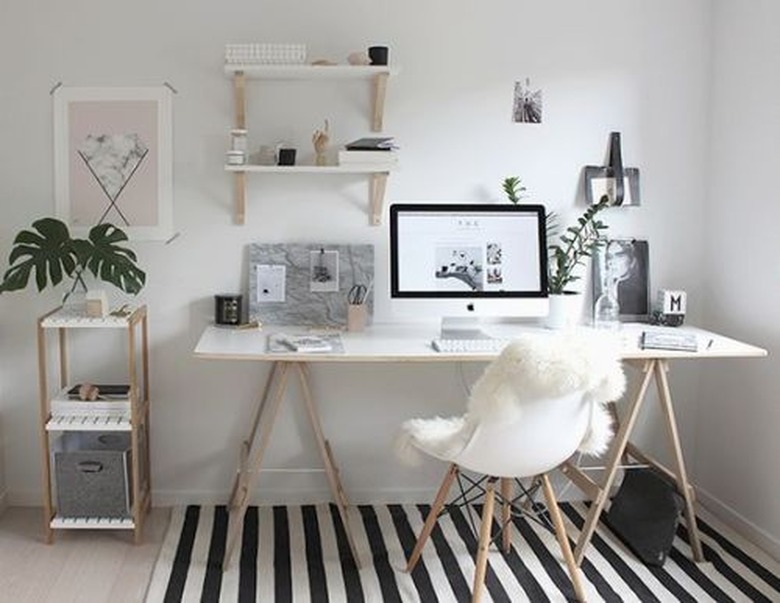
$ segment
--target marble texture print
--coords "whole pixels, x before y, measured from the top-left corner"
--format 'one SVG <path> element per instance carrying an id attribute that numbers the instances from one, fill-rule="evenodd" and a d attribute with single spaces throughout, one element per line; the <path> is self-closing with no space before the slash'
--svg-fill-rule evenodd
<path id="1" fill-rule="evenodd" d="M 83 159 L 90 171 L 105 193 L 110 203 L 104 213 L 103 218 L 112 208 L 116 210 L 124 224 L 129 225 L 127 218 L 123 215 L 121 209 L 116 203 L 119 196 L 148 153 L 148 148 L 137 134 L 130 133 L 126 134 L 89 134 L 78 149 L 79 156 Z"/>

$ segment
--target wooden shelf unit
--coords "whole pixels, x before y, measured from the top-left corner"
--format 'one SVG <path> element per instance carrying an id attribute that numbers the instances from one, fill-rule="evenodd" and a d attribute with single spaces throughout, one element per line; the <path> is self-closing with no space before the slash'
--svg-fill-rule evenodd
<path id="1" fill-rule="evenodd" d="M 227 64 L 224 71 L 233 78 L 235 109 L 235 129 L 246 129 L 246 95 L 247 79 L 280 80 L 357 79 L 369 79 L 372 87 L 371 132 L 382 132 L 387 82 L 390 75 L 396 74 L 399 70 L 386 66 L 318 65 L 281 65 Z M 234 173 L 235 201 L 235 223 L 243 225 L 246 219 L 246 175 L 252 173 L 307 174 L 366 174 L 370 175 L 369 188 L 369 220 L 371 225 L 380 225 L 383 209 L 387 178 L 392 168 L 384 165 L 354 166 L 316 166 L 310 165 L 278 166 L 250 165 L 225 165 L 226 171 Z"/>
<path id="2" fill-rule="evenodd" d="M 91 318 L 65 307 L 60 307 L 39 318 L 37 326 L 40 420 L 39 425 L 42 453 L 43 505 L 45 542 L 52 543 L 56 529 L 120 529 L 133 530 L 136 544 L 141 541 L 145 515 L 151 507 L 151 478 L 149 457 L 149 371 L 147 310 L 145 305 L 136 308 L 126 317 Z M 52 453 L 51 438 L 54 434 L 68 431 L 130 432 L 131 468 L 128 483 L 132 496 L 130 518 L 82 517 L 63 517 L 58 515 L 53 499 Z M 69 367 L 67 334 L 70 329 L 121 329 L 127 332 L 127 375 L 130 388 L 127 399 L 116 400 L 119 410 L 96 411 L 82 413 L 52 412 L 52 402 L 63 402 L 67 390 L 75 384 L 69 382 Z M 50 390 L 47 360 L 49 356 L 48 341 L 51 331 L 57 334 L 59 389 L 54 395 Z"/>

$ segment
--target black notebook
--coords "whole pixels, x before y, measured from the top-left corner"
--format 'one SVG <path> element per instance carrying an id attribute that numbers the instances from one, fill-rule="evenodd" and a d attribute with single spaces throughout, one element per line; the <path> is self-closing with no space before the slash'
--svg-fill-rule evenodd
<path id="1" fill-rule="evenodd" d="M 394 140 L 392 137 L 364 137 L 346 144 L 345 147 L 348 150 L 383 151 L 389 151 L 395 149 Z"/>

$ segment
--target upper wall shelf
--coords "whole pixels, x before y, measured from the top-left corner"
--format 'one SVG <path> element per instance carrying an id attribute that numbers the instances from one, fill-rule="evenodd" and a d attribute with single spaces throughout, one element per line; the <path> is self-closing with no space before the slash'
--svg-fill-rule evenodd
<path id="1" fill-rule="evenodd" d="M 225 71 L 233 80 L 235 100 L 235 128 L 247 129 L 246 111 L 247 103 L 246 79 L 276 80 L 364 79 L 371 82 L 372 92 L 371 131 L 378 132 L 382 130 L 387 81 L 390 75 L 398 74 L 398 68 L 387 66 L 318 65 L 274 65 L 252 64 L 229 64 L 224 67 Z M 390 166 L 309 166 L 303 165 L 291 166 L 226 165 L 226 170 L 235 174 L 235 222 L 244 225 L 246 213 L 246 173 L 270 173 L 355 174 L 362 173 L 370 175 L 369 190 L 369 217 L 371 225 L 378 225 L 381 221 L 387 177 L 391 170 Z"/>

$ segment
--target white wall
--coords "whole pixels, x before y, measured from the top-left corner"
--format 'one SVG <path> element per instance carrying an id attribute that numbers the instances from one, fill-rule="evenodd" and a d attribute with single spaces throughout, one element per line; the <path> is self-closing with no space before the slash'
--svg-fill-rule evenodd
<path id="1" fill-rule="evenodd" d="M 308 43 L 311 56 L 343 60 L 349 52 L 378 42 L 391 45 L 391 60 L 403 69 L 389 84 L 385 127 L 402 145 L 402 170 L 389 179 L 388 200 L 502 201 L 501 179 L 521 175 L 534 200 L 566 214 L 578 201 L 581 167 L 603 161 L 610 130 L 622 131 L 626 164 L 641 167 L 643 207 L 611 211 L 612 233 L 650 240 L 653 287 L 683 287 L 690 292 L 692 321 L 703 313 L 704 230 L 698 225 L 706 206 L 710 25 L 708 0 L 596 0 L 589 2 L 496 0 L 485 5 L 465 0 L 371 3 L 360 0 L 282 3 L 268 0 L 212 2 L 176 0 L 119 5 L 88 0 L 41 4 L 6 0 L 0 10 L 0 128 L 6 143 L 0 146 L 0 257 L 7 257 L 14 232 L 53 210 L 51 102 L 48 91 L 58 80 L 67 85 L 158 85 L 167 80 L 180 92 L 174 97 L 175 221 L 181 236 L 168 246 L 156 242 L 135 244 L 149 281 L 142 298 L 150 305 L 153 408 L 152 424 L 153 474 L 156 502 L 225 501 L 237 459 L 236 440 L 244 434 L 255 391 L 266 374 L 267 366 L 193 359 L 192 349 L 213 312 L 212 294 L 243 288 L 248 242 L 304 241 L 368 242 L 377 245 L 377 312 L 387 313 L 387 229 L 367 226 L 365 179 L 355 177 L 251 178 L 247 226 L 232 224 L 232 181 L 223 171 L 223 156 L 233 119 L 231 85 L 221 70 L 224 43 L 239 41 L 300 41 Z M 325 422 L 348 491 L 357 501 L 426 496 L 443 468 L 432 463 L 416 470 L 397 465 L 389 450 L 400 421 L 412 415 L 459 412 L 464 400 L 457 366 L 341 365 L 312 370 Z M 59 294 L 25 292 L 0 296 L 0 379 L 7 440 L 7 480 L 12 503 L 37 504 L 40 490 L 34 318 L 54 305 Z M 364 83 L 251 84 L 250 138 L 253 145 L 288 137 L 307 150 L 311 132 L 329 117 L 336 144 L 367 133 L 368 90 Z M 273 463 L 312 462 L 316 455 L 300 411 L 285 414 L 270 451 Z M 544 124 L 537 126 L 510 123 L 513 83 L 527 76 L 544 90 Z M 268 498 L 325 492 L 325 479 L 291 477 L 280 481 L 262 476 Z M 685 364 L 672 376 L 679 399 L 695 400 L 699 388 L 697 366 Z M 696 406 L 681 403 L 680 420 L 688 451 L 696 449 Z M 649 439 L 654 417 L 651 412 L 639 426 Z M 465 367 L 466 380 L 473 378 L 479 367 Z"/>
<path id="2" fill-rule="evenodd" d="M 724 507 L 725 514 L 732 513 L 778 556 L 780 556 L 780 503 L 777 462 L 780 457 L 780 407 L 777 396 L 780 385 L 776 355 L 780 341 L 780 305 L 778 301 L 778 258 L 780 243 L 776 233 L 780 217 L 775 180 L 780 159 L 780 107 L 777 100 L 780 90 L 777 58 L 780 54 L 780 44 L 773 26 L 780 20 L 780 5 L 770 0 L 757 0 L 747 3 L 730 0 L 717 0 L 714 12 L 713 92 L 712 97 L 712 164 L 706 216 L 706 323 L 719 325 L 724 331 L 767 348 L 770 354 L 766 360 L 712 363 L 704 373 L 698 403 L 697 482 Z"/>

